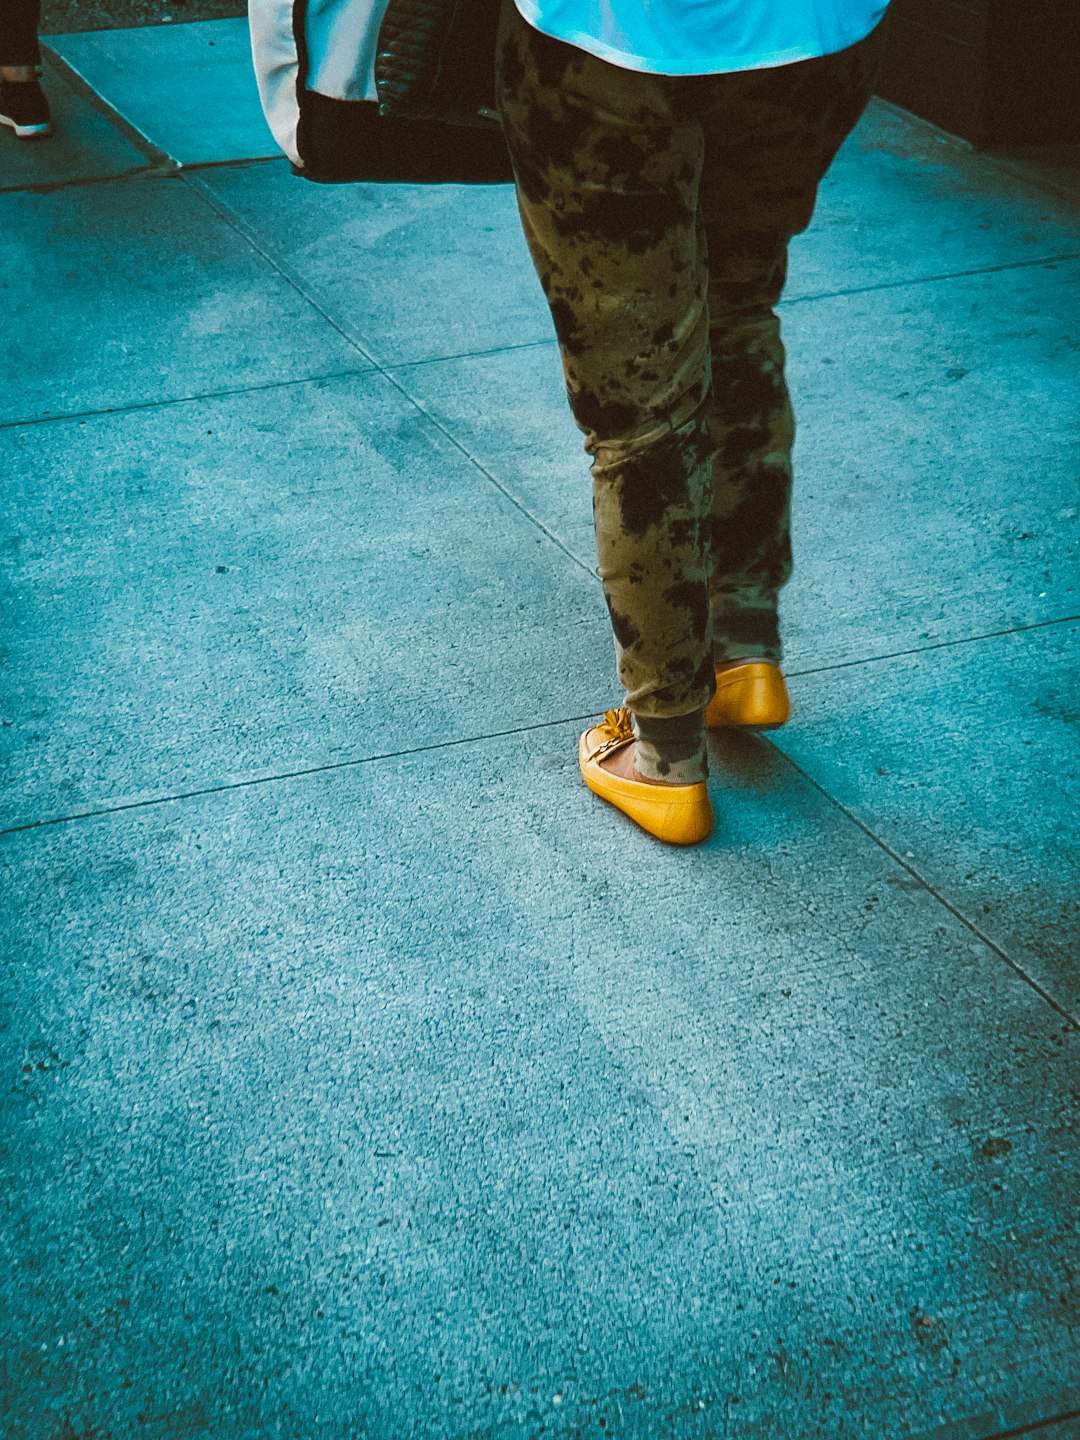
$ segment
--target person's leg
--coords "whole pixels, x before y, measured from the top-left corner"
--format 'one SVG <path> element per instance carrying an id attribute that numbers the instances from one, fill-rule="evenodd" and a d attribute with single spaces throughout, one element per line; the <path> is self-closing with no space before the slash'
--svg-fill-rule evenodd
<path id="1" fill-rule="evenodd" d="M 715 400 L 708 421 L 713 448 L 712 561 L 710 600 L 714 662 L 718 666 L 754 657 L 778 663 L 781 657 L 777 598 L 791 571 L 790 522 L 791 465 L 794 419 L 784 374 L 785 358 L 779 319 L 772 309 L 783 287 L 784 244 L 770 245 L 768 237 L 754 237 L 741 251 L 720 251 L 719 275 L 710 283 L 710 342 Z M 743 276 L 732 278 L 732 255 L 736 255 Z"/>
<path id="2" fill-rule="evenodd" d="M 706 279 L 695 216 L 701 155 L 701 127 L 674 119 L 668 100 L 669 86 L 652 76 L 622 70 L 536 32 L 507 3 L 500 40 L 498 76 L 500 112 L 515 171 L 523 228 L 556 325 L 570 404 L 591 453 L 598 561 L 614 633 L 620 675 L 637 728 L 636 769 L 646 779 L 691 785 L 705 778 L 704 711 L 713 689 L 712 652 L 708 631 L 709 379 Z"/>
<path id="3" fill-rule="evenodd" d="M 785 354 L 775 309 L 786 279 L 788 240 L 809 225 L 820 180 L 870 98 L 881 46 L 881 32 L 839 54 L 777 68 L 695 81 L 706 109 L 701 208 L 708 245 L 710 338 L 714 402 L 708 419 L 713 449 L 711 620 L 715 662 L 719 667 L 753 658 L 779 663 L 778 596 L 791 571 L 790 506 L 794 420 L 784 374 Z"/>
<path id="4" fill-rule="evenodd" d="M 18 82 L 33 80 L 36 67 L 41 63 L 38 36 L 40 20 L 40 0 L 0 0 L 0 76 L 5 80 Z"/>
<path id="5" fill-rule="evenodd" d="M 52 129 L 48 103 L 37 78 L 41 59 L 38 41 L 40 14 L 40 0 L 0 0 L 0 125 L 13 129 L 17 137 L 25 139 L 47 136 Z"/>

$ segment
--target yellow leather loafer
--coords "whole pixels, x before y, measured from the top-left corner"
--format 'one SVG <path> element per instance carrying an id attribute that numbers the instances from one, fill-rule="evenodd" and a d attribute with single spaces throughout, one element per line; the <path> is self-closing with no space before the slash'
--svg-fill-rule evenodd
<path id="1" fill-rule="evenodd" d="M 790 716 L 791 706 L 783 674 L 778 665 L 763 661 L 752 661 L 716 671 L 716 692 L 706 711 L 706 728 L 738 727 L 742 728 L 773 729 L 783 725 Z"/>
<path id="2" fill-rule="evenodd" d="M 693 845 L 707 838 L 713 827 L 713 813 L 705 781 L 688 785 L 658 785 L 623 778 L 604 769 L 600 762 L 635 740 L 629 709 L 606 711 L 603 723 L 589 729 L 582 735 L 579 745 L 579 765 L 586 784 L 591 791 L 618 809 L 655 838 L 672 845 Z"/>

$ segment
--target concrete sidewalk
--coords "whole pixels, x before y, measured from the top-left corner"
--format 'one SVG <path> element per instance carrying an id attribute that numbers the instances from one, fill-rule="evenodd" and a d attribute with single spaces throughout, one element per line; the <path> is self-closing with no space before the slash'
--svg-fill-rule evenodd
<path id="1" fill-rule="evenodd" d="M 824 185 L 813 229 L 795 245 L 784 319 L 799 418 L 796 568 L 784 610 L 795 717 L 776 736 L 715 742 L 716 835 L 692 853 L 662 849 L 584 791 L 574 761 L 581 722 L 617 700 L 606 611 L 594 573 L 586 460 L 564 404 L 556 350 L 507 187 L 306 186 L 265 143 L 238 21 L 52 39 L 58 136 L 34 147 L 0 134 L 0 278 L 10 361 L 0 402 L 0 541 L 4 556 L 0 830 L 4 1193 L 0 1208 L 0 1433 L 12 1440 L 605 1436 L 705 1440 L 1080 1437 L 1076 1224 L 1077 834 L 1080 205 L 1070 155 L 983 157 L 886 105 L 873 105 Z"/>

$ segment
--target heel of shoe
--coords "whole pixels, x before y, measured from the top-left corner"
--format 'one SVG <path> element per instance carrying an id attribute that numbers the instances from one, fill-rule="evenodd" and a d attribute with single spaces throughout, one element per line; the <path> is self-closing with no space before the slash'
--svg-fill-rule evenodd
<path id="1" fill-rule="evenodd" d="M 700 785 L 700 794 L 668 800 L 652 788 L 600 775 L 591 767 L 582 773 L 586 784 L 593 793 L 620 811 L 647 833 L 664 843 L 679 846 L 695 845 L 706 839 L 713 832 L 714 817 L 706 786 Z"/>
<path id="2" fill-rule="evenodd" d="M 754 662 L 719 672 L 716 678 L 717 690 L 706 712 L 707 728 L 748 728 L 762 730 L 776 729 L 785 724 L 790 716 L 790 701 L 782 673 L 777 666 L 763 662 Z"/>
<path id="3" fill-rule="evenodd" d="M 601 759 L 633 743 L 635 739 L 629 710 L 607 711 L 603 723 L 588 730 L 581 737 L 578 749 L 579 768 L 586 785 L 596 795 L 620 811 L 649 834 L 664 843 L 683 846 L 696 844 L 707 838 L 713 827 L 713 813 L 706 782 L 667 786 L 621 776 L 604 769 Z"/>
<path id="4" fill-rule="evenodd" d="M 705 840 L 712 832 L 714 820 L 711 804 L 706 791 L 701 797 L 689 802 L 667 804 L 651 798 L 639 805 L 627 798 L 614 802 L 628 817 L 654 837 L 664 843 L 679 846 L 695 845 Z"/>

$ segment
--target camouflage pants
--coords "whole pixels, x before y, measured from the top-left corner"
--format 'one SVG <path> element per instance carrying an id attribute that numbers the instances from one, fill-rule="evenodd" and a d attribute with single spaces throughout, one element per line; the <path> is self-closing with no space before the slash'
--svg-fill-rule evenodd
<path id="1" fill-rule="evenodd" d="M 780 659 L 777 600 L 791 568 L 789 521 L 793 427 L 776 304 L 785 281 L 788 241 L 809 224 L 820 179 L 869 99 L 881 32 L 835 56 L 736 74 L 671 78 L 621 69 L 535 31 L 506 0 L 500 30 L 497 83 L 501 118 L 512 158 L 524 232 L 556 326 L 570 405 L 591 453 L 597 554 L 614 634 L 619 673 L 639 732 L 638 765 L 647 775 L 690 783 L 706 774 L 703 716 L 714 687 L 714 664 L 752 656 Z"/>

